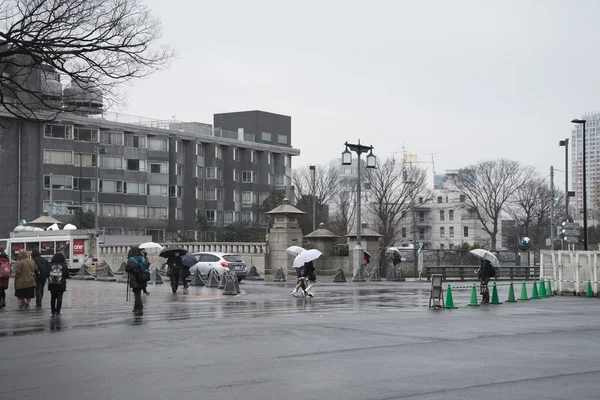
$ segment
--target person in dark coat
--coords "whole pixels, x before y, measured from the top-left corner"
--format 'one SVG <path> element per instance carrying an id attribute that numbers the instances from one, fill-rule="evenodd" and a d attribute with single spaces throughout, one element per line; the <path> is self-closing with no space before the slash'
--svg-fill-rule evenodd
<path id="1" fill-rule="evenodd" d="M 49 265 L 49 270 L 48 289 L 51 295 L 51 310 L 52 316 L 56 316 L 60 315 L 62 306 L 63 295 L 66 290 L 66 283 L 69 276 L 69 270 L 63 253 L 56 253 L 53 257 Z M 62 278 L 59 283 L 53 283 L 51 271 L 58 269 L 59 266 L 62 271 Z"/>
<path id="2" fill-rule="evenodd" d="M 134 294 L 134 304 L 133 313 L 136 315 L 143 315 L 143 304 L 141 294 L 146 289 L 147 283 L 138 281 L 135 272 L 138 267 L 144 266 L 148 266 L 148 261 L 142 254 L 139 248 L 132 248 L 128 254 L 128 259 L 125 270 L 129 275 L 129 284 Z"/>
<path id="3" fill-rule="evenodd" d="M 167 260 L 167 272 L 169 276 L 172 290 L 174 294 L 176 293 L 179 285 L 179 282 L 183 268 L 183 266 L 180 254 L 177 252 L 170 256 Z"/>
<path id="4" fill-rule="evenodd" d="M 6 305 L 6 293 L 4 292 L 8 289 L 9 281 L 10 277 L 4 278 L 0 278 L 0 308 L 4 308 Z M 6 263 L 10 264 L 9 256 L 5 252 L 4 246 L 0 246 L 0 263 Z"/>
<path id="5" fill-rule="evenodd" d="M 482 296 L 482 304 L 489 304 L 490 300 L 489 290 L 488 285 L 490 278 L 495 277 L 495 272 L 494 268 L 489 260 L 483 259 L 481 261 L 481 265 L 477 273 L 480 280 L 480 286 L 481 290 L 480 292 Z"/>
<path id="6" fill-rule="evenodd" d="M 49 270 L 49 264 L 46 258 L 42 257 L 38 250 L 33 250 L 31 256 L 37 266 L 38 270 L 37 282 L 35 296 L 36 294 L 36 307 L 42 307 L 42 302 L 43 294 L 45 285 L 48 278 Z"/>

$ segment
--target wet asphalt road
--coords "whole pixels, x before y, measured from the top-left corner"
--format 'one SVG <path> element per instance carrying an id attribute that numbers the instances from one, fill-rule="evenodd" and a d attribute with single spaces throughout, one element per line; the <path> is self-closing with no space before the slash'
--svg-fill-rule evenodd
<path id="1" fill-rule="evenodd" d="M 0 313 L 0 399 L 291 399 L 534 399 L 600 399 L 600 299 L 568 296 L 493 306 L 465 307 L 471 291 L 458 287 L 453 293 L 458 310 L 428 311 L 428 284 L 419 282 L 322 284 L 315 288 L 315 299 L 297 299 L 290 296 L 291 284 L 252 282 L 242 284 L 242 295 L 224 298 L 217 289 L 192 287 L 187 293 L 171 294 L 168 284 L 150 287 L 151 295 L 145 298 L 145 316 L 135 318 L 131 312 L 132 303 L 125 303 L 125 284 L 69 281 L 62 316 L 50 318 L 48 295 L 42 309 L 18 310 L 9 288 L 9 306 Z M 500 299 L 505 301 L 507 288 L 500 285 Z"/>

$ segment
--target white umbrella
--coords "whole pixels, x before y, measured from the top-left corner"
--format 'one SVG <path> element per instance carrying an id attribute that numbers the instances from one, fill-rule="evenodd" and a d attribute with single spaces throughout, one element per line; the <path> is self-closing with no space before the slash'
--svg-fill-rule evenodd
<path id="1" fill-rule="evenodd" d="M 298 268 L 302 267 L 305 263 L 312 261 L 318 258 L 322 255 L 322 252 L 316 249 L 311 249 L 303 252 L 298 255 L 294 260 L 293 266 L 294 268 Z"/>
<path id="2" fill-rule="evenodd" d="M 301 253 L 305 251 L 306 250 L 302 247 L 298 246 L 293 245 L 295 246 L 291 246 L 286 249 L 286 252 L 291 255 L 296 256 Z"/>
<path id="3" fill-rule="evenodd" d="M 474 249 L 470 251 L 470 253 L 478 257 L 478 258 L 487 260 L 491 263 L 493 267 L 498 268 L 502 267 L 501 266 L 499 261 L 495 254 L 483 249 Z"/>
<path id="4" fill-rule="evenodd" d="M 144 250 L 149 254 L 156 254 L 160 253 L 163 249 L 163 248 L 160 244 L 152 242 L 147 242 L 140 245 L 139 248 Z"/>

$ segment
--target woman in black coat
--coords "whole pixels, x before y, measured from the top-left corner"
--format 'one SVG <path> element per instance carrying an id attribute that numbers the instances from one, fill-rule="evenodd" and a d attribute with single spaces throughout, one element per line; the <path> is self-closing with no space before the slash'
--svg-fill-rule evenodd
<path id="1" fill-rule="evenodd" d="M 495 277 L 495 271 L 490 261 L 485 259 L 481 259 L 481 266 L 477 273 L 480 280 L 482 300 L 482 304 L 489 304 L 490 300 L 488 285 L 490 278 Z"/>
<path id="2" fill-rule="evenodd" d="M 49 270 L 48 289 L 51 294 L 51 311 L 53 316 L 60 315 L 62 304 L 63 295 L 66 290 L 66 282 L 69 277 L 69 272 L 64 255 L 61 253 L 56 253 L 53 257 L 49 265 Z M 53 278 L 53 271 L 58 271 L 59 267 L 62 271 L 62 277 Z M 57 283 L 53 283 L 56 279 Z"/>

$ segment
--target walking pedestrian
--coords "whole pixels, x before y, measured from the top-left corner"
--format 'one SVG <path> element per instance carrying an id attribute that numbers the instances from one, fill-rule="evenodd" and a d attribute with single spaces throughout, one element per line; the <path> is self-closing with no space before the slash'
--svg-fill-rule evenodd
<path id="1" fill-rule="evenodd" d="M 49 264 L 47 259 L 41 256 L 39 250 L 33 250 L 31 256 L 35 263 L 38 269 L 36 288 L 35 294 L 36 300 L 36 307 L 41 307 L 44 289 L 48 278 L 49 272 Z"/>
<path id="2" fill-rule="evenodd" d="M 317 278 L 316 277 L 316 270 L 312 261 L 305 263 L 305 267 L 308 281 L 308 287 L 306 288 L 306 292 L 309 297 L 314 297 L 313 292 L 312 294 L 312 289 L 316 283 Z"/>
<path id="3" fill-rule="evenodd" d="M 51 295 L 51 312 L 52 316 L 58 316 L 61 312 L 63 296 L 66 289 L 66 282 L 69 277 L 69 272 L 68 267 L 66 264 L 66 260 L 63 254 L 59 252 L 54 255 L 49 265 L 48 288 Z"/>
<path id="4" fill-rule="evenodd" d="M 477 271 L 478 279 L 480 279 L 480 293 L 482 296 L 481 304 L 489 304 L 490 298 L 488 284 L 491 277 L 495 277 L 495 270 L 490 261 L 482 258 L 480 267 Z"/>
<path id="5" fill-rule="evenodd" d="M 167 273 L 170 279 L 171 288 L 174 294 L 177 292 L 182 271 L 183 267 L 181 257 L 179 251 L 170 256 L 167 260 Z"/>
<path id="6" fill-rule="evenodd" d="M 146 258 L 142 254 L 139 248 L 132 248 L 128 254 L 129 257 L 125 269 L 129 276 L 129 284 L 134 294 L 134 304 L 133 313 L 136 315 L 143 315 L 143 304 L 141 294 L 146 289 L 147 283 L 150 279 L 149 264 Z"/>
<path id="7" fill-rule="evenodd" d="M 26 251 L 21 251 L 18 255 L 18 261 L 16 265 L 15 276 L 15 295 L 19 300 L 19 308 L 29 308 L 31 299 L 35 297 L 35 293 L 37 269 L 36 263 L 29 257 Z"/>
<path id="8" fill-rule="evenodd" d="M 8 256 L 5 252 L 5 248 L 0 245 L 0 308 L 4 308 L 6 305 L 6 290 L 8 289 L 9 281 L 11 274 L 11 267 L 10 260 Z"/>
<path id="9" fill-rule="evenodd" d="M 297 284 L 293 290 L 292 293 L 293 296 L 297 296 L 299 289 L 303 289 L 301 294 L 306 297 L 308 294 L 306 290 L 306 283 L 305 281 L 307 276 L 307 272 L 306 267 L 307 263 L 305 263 L 305 264 L 298 268 L 296 268 L 297 274 Z"/>

